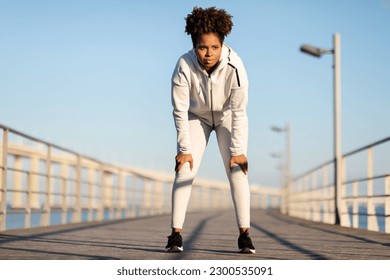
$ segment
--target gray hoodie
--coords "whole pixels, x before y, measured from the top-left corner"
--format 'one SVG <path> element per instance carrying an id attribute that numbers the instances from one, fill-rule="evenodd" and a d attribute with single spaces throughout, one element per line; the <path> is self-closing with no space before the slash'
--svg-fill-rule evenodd
<path id="1" fill-rule="evenodd" d="M 232 116 L 232 120 L 231 143 L 230 148 L 232 156 L 244 154 L 247 127 L 248 123 L 246 109 L 248 98 L 248 81 L 246 72 L 243 64 L 240 58 L 231 48 L 224 44 L 223 46 L 220 60 L 217 66 L 209 76 L 208 72 L 199 64 L 194 48 L 179 58 L 172 76 L 172 96 L 173 114 L 177 132 L 177 139 L 179 152 L 188 154 L 191 153 L 191 146 L 189 134 L 189 127 L 188 120 L 192 118 L 199 118 L 207 124 L 213 127 L 219 126 L 226 117 Z"/>

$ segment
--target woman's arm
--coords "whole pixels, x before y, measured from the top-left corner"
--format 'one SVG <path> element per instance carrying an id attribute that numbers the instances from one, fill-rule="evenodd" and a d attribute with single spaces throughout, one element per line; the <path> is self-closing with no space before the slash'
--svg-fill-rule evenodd
<path id="1" fill-rule="evenodd" d="M 172 96 L 173 114 L 177 135 L 178 152 L 187 154 L 191 152 L 191 146 L 189 134 L 188 112 L 189 108 L 189 90 L 190 86 L 188 78 L 188 74 L 183 67 L 185 63 L 183 59 L 180 59 L 176 67 L 172 76 L 172 93 L 171 91 Z"/>
<path id="2" fill-rule="evenodd" d="M 177 137 L 178 153 L 175 158 L 175 172 L 179 172 L 179 171 L 186 162 L 189 162 L 191 171 L 193 166 L 193 161 L 191 153 L 191 147 L 189 131 L 188 115 L 189 105 L 189 89 L 190 87 L 188 78 L 188 74 L 183 68 L 183 61 L 184 60 L 180 59 L 174 71 L 172 78 L 172 95 L 173 115 L 177 132 Z"/>
<path id="3" fill-rule="evenodd" d="M 247 138 L 248 128 L 248 121 L 246 107 L 247 109 L 248 97 L 248 81 L 246 71 L 240 59 L 237 63 L 235 77 L 232 84 L 231 93 L 230 104 L 232 115 L 231 147 L 230 147 L 232 156 L 238 156 L 246 153 Z"/>

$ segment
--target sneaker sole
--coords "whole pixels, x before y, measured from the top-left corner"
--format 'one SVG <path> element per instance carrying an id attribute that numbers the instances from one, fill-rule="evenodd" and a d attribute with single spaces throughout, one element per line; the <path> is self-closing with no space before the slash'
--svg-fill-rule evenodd
<path id="1" fill-rule="evenodd" d="M 246 247 L 242 249 L 241 249 L 240 253 L 245 254 L 255 254 L 255 249 L 251 249 Z"/>
<path id="2" fill-rule="evenodd" d="M 178 253 L 183 252 L 183 247 L 173 246 L 169 248 L 165 248 L 165 252 L 170 253 Z"/>

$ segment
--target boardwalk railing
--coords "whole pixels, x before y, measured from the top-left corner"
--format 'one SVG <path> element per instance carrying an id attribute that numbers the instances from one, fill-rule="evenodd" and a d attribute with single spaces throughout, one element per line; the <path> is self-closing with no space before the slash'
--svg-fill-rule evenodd
<path id="1" fill-rule="evenodd" d="M 359 228 L 365 228 L 369 230 L 390 233 L 390 137 L 389 137 L 355 150 L 343 155 L 341 165 L 341 189 L 337 190 L 337 197 L 335 192 L 334 175 L 334 161 L 329 161 L 292 180 L 284 195 L 283 212 L 293 216 L 309 220 L 333 224 L 336 222 L 336 204 L 341 226 Z"/>
<path id="2" fill-rule="evenodd" d="M 165 174 L 109 164 L 28 135 L 0 124 L 0 200 L 0 231 L 17 228 L 25 228 L 91 221 L 98 221 L 163 214 L 171 211 L 170 200 L 173 178 L 172 174 Z M 188 211 L 197 211 L 211 209 L 222 209 L 231 207 L 230 189 L 227 183 L 208 180 L 196 179 L 193 187 L 191 200 Z M 251 197 L 252 207 L 271 208 L 279 208 L 280 195 L 278 190 L 251 186 Z"/>

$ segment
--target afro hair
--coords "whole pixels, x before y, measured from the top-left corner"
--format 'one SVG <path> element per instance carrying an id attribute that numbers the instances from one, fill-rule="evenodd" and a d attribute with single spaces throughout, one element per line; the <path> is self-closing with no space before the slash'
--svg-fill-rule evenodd
<path id="1" fill-rule="evenodd" d="M 222 44 L 225 37 L 231 32 L 233 24 L 232 19 L 232 15 L 228 14 L 224 9 L 219 9 L 212 7 L 204 9 L 199 7 L 194 7 L 192 13 L 187 15 L 186 19 L 185 17 L 186 23 L 185 32 L 191 36 L 194 48 L 196 46 L 197 42 L 200 35 L 211 32 L 216 33 L 219 37 Z"/>

